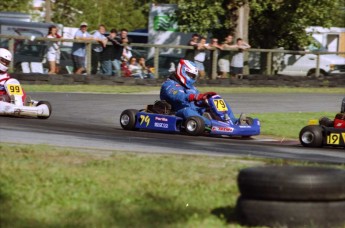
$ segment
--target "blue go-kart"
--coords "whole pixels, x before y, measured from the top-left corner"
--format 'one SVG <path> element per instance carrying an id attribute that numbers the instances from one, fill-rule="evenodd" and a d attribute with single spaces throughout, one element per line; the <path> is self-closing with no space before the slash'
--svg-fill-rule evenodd
<path id="1" fill-rule="evenodd" d="M 150 131 L 171 132 L 184 132 L 191 136 L 204 135 L 223 135 L 248 137 L 260 134 L 260 123 L 258 119 L 242 116 L 234 123 L 229 116 L 233 116 L 230 106 L 220 95 L 212 95 L 196 105 L 206 107 L 203 116 L 211 120 L 211 126 L 205 126 L 204 120 L 199 116 L 192 116 L 186 119 L 176 116 L 171 109 L 171 105 L 165 101 L 157 101 L 152 105 L 148 105 L 145 109 L 141 110 L 129 109 L 125 110 L 121 113 L 120 120 L 121 127 L 126 130 L 137 130 L 141 129 Z"/>

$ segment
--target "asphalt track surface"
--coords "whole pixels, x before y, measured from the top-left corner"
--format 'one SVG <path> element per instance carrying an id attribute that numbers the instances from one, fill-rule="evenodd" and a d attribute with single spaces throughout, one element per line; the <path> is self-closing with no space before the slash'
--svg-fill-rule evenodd
<path id="1" fill-rule="evenodd" d="M 126 131 L 121 128 L 119 122 L 119 116 L 123 110 L 132 108 L 140 109 L 158 99 L 158 93 L 146 94 L 97 94 L 75 93 L 31 93 L 32 98 L 39 100 L 49 100 L 53 107 L 53 112 L 50 118 L 46 120 L 6 117 L 0 117 L 0 142 L 39 144 L 74 147 L 79 150 L 103 156 L 111 155 L 114 150 L 157 153 L 192 154 L 201 154 L 215 156 L 258 157 L 262 158 L 285 159 L 316 162 L 341 164 L 345 164 L 345 148 L 305 148 L 299 145 L 298 141 L 268 138 L 260 136 L 250 139 L 211 137 L 200 136 L 196 137 L 178 134 L 136 131 Z M 236 115 L 241 113 L 288 112 L 312 112 L 327 111 L 337 113 L 340 109 L 340 105 L 343 95 L 327 94 L 221 94 L 229 102 Z"/>

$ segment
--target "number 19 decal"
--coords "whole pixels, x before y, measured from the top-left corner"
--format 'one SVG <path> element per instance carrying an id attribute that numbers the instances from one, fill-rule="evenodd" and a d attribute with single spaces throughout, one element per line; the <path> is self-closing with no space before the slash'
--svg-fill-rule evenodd
<path id="1" fill-rule="evenodd" d="M 331 144 L 338 145 L 340 141 L 340 134 L 335 133 L 331 133 L 331 134 L 327 136 L 327 144 Z"/>

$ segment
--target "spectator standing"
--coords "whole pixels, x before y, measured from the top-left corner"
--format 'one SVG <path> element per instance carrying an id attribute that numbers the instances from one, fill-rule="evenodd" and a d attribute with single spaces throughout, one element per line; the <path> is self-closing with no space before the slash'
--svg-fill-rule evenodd
<path id="1" fill-rule="evenodd" d="M 233 40 L 233 36 L 229 34 L 229 35 L 226 36 L 224 41 L 221 46 L 221 50 L 219 56 L 218 62 L 219 70 L 219 74 L 218 78 L 227 78 L 228 74 L 230 71 L 230 63 L 231 55 L 230 51 L 226 50 L 224 50 L 222 49 L 229 48 L 234 48 L 238 46 L 232 44 Z"/>
<path id="2" fill-rule="evenodd" d="M 195 52 L 198 47 L 199 39 L 199 35 L 197 34 L 193 34 L 191 39 L 188 43 L 188 44 L 186 45 L 194 47 L 192 48 L 194 49 L 188 49 L 186 50 L 184 59 L 187 60 L 194 61 L 195 53 Z"/>
<path id="3" fill-rule="evenodd" d="M 141 72 L 144 78 L 150 79 L 154 79 L 154 75 L 150 72 L 149 68 L 146 66 L 145 59 L 144 57 L 140 57 L 138 63 L 139 61 L 139 65 L 141 68 Z"/>
<path id="4" fill-rule="evenodd" d="M 74 42 L 72 48 L 72 58 L 74 65 L 74 73 L 77 74 L 82 74 L 85 69 L 86 69 L 85 65 L 86 49 L 86 44 L 84 43 L 80 43 Z M 75 33 L 74 39 L 81 40 L 93 40 L 94 38 L 87 31 L 87 26 L 88 26 L 86 22 L 82 22 L 80 25 L 80 29 Z"/>
<path id="5" fill-rule="evenodd" d="M 107 43 L 107 39 L 104 35 L 104 34 L 106 30 L 105 26 L 101 24 L 102 25 L 99 25 L 98 29 L 93 35 L 94 40 L 98 41 L 98 44 L 93 44 L 92 52 L 91 65 L 91 74 L 97 74 L 100 61 L 101 53 L 106 45 Z"/>
<path id="6" fill-rule="evenodd" d="M 46 55 L 48 63 L 49 63 L 49 69 L 48 74 L 54 74 L 58 73 L 58 69 L 57 64 L 59 64 L 60 58 L 60 49 L 57 41 L 49 41 L 47 47 L 47 51 Z M 52 25 L 53 26 L 50 26 L 48 31 L 47 38 L 59 38 L 61 37 L 57 34 L 57 30 L 58 31 L 56 26 Z"/>
<path id="7" fill-rule="evenodd" d="M 131 77 L 137 78 L 144 79 L 144 77 L 142 73 L 142 69 L 140 65 L 138 64 L 136 59 L 135 57 L 132 57 L 129 59 L 129 63 L 128 68 L 131 73 Z"/>
<path id="8" fill-rule="evenodd" d="M 107 45 L 104 47 L 100 57 L 101 63 L 101 70 L 102 74 L 109 76 L 113 75 L 112 74 L 112 62 L 116 53 L 115 50 L 115 45 L 117 45 L 119 44 L 117 40 L 116 41 L 117 31 L 114 29 L 112 29 L 107 37 L 106 37 L 108 42 L 109 40 L 112 44 Z"/>
<path id="9" fill-rule="evenodd" d="M 123 46 L 120 44 L 122 43 L 121 38 L 117 36 L 117 30 L 112 28 L 111 33 L 115 35 L 113 38 L 109 39 L 110 42 L 112 42 L 114 50 L 114 52 L 112 58 L 112 64 L 113 68 L 112 75 L 117 77 L 121 77 L 121 59 L 123 51 Z"/>
<path id="10" fill-rule="evenodd" d="M 243 77 L 243 73 L 244 57 L 243 50 L 247 49 L 251 47 L 248 43 L 244 42 L 242 38 L 238 38 L 236 41 L 236 46 L 238 49 L 238 50 L 233 56 L 231 62 L 231 72 L 230 70 L 231 75 L 237 78 L 241 78 Z"/>
<path id="11" fill-rule="evenodd" d="M 195 52 L 194 61 L 198 69 L 200 79 L 204 79 L 205 77 L 205 69 L 204 62 L 206 58 L 206 50 L 210 49 L 209 44 L 206 43 L 206 37 L 202 37 L 201 36 L 200 41 L 197 46 L 197 48 Z"/>

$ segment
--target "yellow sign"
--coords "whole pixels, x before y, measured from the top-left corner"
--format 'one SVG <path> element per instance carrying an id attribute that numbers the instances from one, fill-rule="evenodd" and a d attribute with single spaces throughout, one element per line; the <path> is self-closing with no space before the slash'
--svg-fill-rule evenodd
<path id="1" fill-rule="evenodd" d="M 7 89 L 8 95 L 18 95 L 23 96 L 23 92 L 21 86 L 18 84 L 7 84 L 6 87 L 7 85 Z"/>
<path id="2" fill-rule="evenodd" d="M 315 119 L 312 119 L 308 121 L 308 125 L 318 125 L 319 123 L 319 121 Z"/>
<path id="3" fill-rule="evenodd" d="M 334 145 L 338 145 L 340 141 L 340 134 L 336 133 L 331 133 L 331 134 L 327 136 L 327 143 L 330 144 Z"/>
<path id="4" fill-rule="evenodd" d="M 223 111 L 228 111 L 228 109 L 226 105 L 226 104 L 223 99 L 214 99 L 213 101 L 215 106 L 217 110 L 218 111 L 222 112 Z"/>

